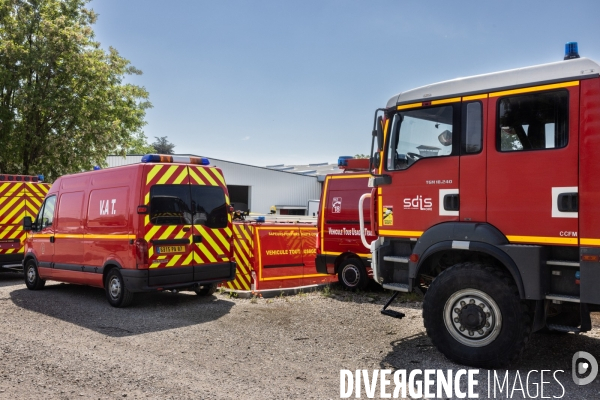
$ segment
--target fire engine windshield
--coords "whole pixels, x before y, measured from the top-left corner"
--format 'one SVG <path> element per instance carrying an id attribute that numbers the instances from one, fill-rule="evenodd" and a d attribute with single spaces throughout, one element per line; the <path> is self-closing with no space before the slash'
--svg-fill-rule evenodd
<path id="1" fill-rule="evenodd" d="M 227 226 L 228 220 L 227 208 L 224 191 L 221 187 L 215 186 L 177 185 L 154 185 L 150 191 L 150 223 L 157 225 L 202 225 L 211 228 L 223 228 Z"/>
<path id="2" fill-rule="evenodd" d="M 453 114 L 453 106 L 440 106 L 399 112 L 393 116 L 387 152 L 387 170 L 394 170 L 405 169 L 420 158 L 444 156 L 452 154 L 453 132 L 452 120 Z"/>

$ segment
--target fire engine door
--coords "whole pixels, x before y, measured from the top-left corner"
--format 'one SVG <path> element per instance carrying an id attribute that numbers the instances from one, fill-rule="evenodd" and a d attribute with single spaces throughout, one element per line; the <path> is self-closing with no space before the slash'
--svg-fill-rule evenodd
<path id="1" fill-rule="evenodd" d="M 578 245 L 578 215 L 577 211 L 578 191 L 578 127 L 579 89 L 578 82 L 551 85 L 551 91 L 540 87 L 489 94 L 489 121 L 487 125 L 487 220 L 506 235 L 509 241 L 515 243 L 570 244 Z"/>
<path id="2" fill-rule="evenodd" d="M 459 213 L 461 221 L 486 222 L 486 189 L 485 185 L 486 173 L 486 150 L 483 144 L 483 134 L 487 113 L 487 94 L 477 96 L 463 97 L 461 113 L 461 134 L 459 194 Z"/>
<path id="3" fill-rule="evenodd" d="M 460 97 L 457 102 L 401 110 L 392 116 L 386 136 L 386 149 L 382 172 L 391 176 L 391 184 L 378 187 L 378 217 L 379 233 L 384 236 L 417 237 L 430 227 L 439 222 L 458 220 L 459 137 L 457 128 L 460 110 Z"/>

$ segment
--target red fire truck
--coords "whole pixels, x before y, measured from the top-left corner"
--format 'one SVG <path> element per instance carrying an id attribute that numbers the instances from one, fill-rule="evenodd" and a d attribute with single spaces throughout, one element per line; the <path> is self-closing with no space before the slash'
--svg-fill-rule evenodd
<path id="1" fill-rule="evenodd" d="M 398 293 L 416 290 L 424 293 L 423 316 L 427 332 L 435 346 L 449 358 L 459 363 L 486 368 L 504 367 L 518 360 L 531 332 L 543 329 L 562 332 L 585 332 L 591 329 L 590 312 L 600 310 L 600 187 L 598 153 L 600 146 L 600 64 L 577 55 L 576 43 L 568 43 L 565 61 L 451 80 L 406 91 L 391 98 L 384 109 L 376 110 L 372 146 L 372 167 L 378 169 L 370 179 L 371 193 L 372 227 L 379 238 L 371 242 L 374 279 L 385 288 L 396 291 L 381 313 L 401 318 L 404 314 L 387 308 Z"/>
<path id="2" fill-rule="evenodd" d="M 221 170 L 210 165 L 206 158 L 159 155 L 144 155 L 141 163 L 64 176 L 56 180 L 48 192 L 35 221 L 28 217 L 24 217 L 24 230 L 28 231 L 24 262 L 25 283 L 30 290 L 42 289 L 46 280 L 50 280 L 101 287 L 105 289 L 108 302 L 114 307 L 123 307 L 131 303 L 134 292 L 170 290 L 192 290 L 201 296 L 213 293 L 219 282 L 234 279 L 236 268 L 232 252 L 232 220 L 227 189 Z"/>
<path id="3" fill-rule="evenodd" d="M 371 255 L 362 245 L 358 215 L 358 201 L 363 194 L 371 192 L 367 182 L 370 176 L 368 172 L 369 159 L 355 159 L 347 157 L 340 157 L 338 164 L 339 168 L 344 169 L 345 173 L 326 175 L 321 196 L 318 223 L 318 233 L 316 267 L 320 273 L 337 275 L 341 285 L 349 290 L 355 290 L 364 289 L 372 276 L 371 267 Z M 364 228 L 366 237 L 369 242 L 377 239 L 369 228 Z M 369 225 L 370 211 L 368 207 L 363 213 Z"/>
<path id="4" fill-rule="evenodd" d="M 0 266 L 11 269 L 20 269 L 23 258 L 24 245 L 26 234 L 22 228 L 22 221 L 25 216 L 35 216 L 37 213 L 50 186 L 51 185 L 41 182 L 38 176 L 29 176 L 0 174 Z"/>

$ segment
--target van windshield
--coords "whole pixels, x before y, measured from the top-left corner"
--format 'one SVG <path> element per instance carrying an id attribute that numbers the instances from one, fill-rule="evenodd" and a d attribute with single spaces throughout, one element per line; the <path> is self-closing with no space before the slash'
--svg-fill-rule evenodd
<path id="1" fill-rule="evenodd" d="M 227 206 L 223 189 L 217 186 L 175 185 L 153 185 L 150 190 L 150 223 L 157 225 L 202 225 L 211 228 L 227 228 L 228 221 Z"/>

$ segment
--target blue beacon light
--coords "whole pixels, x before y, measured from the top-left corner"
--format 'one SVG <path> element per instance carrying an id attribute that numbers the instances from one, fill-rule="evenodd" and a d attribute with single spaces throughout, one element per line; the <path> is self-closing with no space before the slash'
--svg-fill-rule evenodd
<path id="1" fill-rule="evenodd" d="M 564 60 L 580 58 L 580 56 L 578 52 L 578 46 L 577 42 L 569 42 L 565 44 L 565 53 Z"/>

